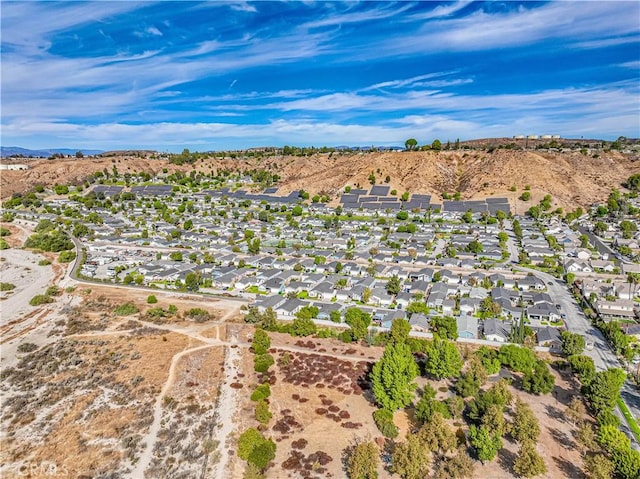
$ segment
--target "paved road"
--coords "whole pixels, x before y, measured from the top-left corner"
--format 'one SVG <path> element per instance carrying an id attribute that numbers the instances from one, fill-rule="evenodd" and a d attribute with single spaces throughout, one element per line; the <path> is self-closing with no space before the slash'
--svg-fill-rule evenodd
<path id="1" fill-rule="evenodd" d="M 599 371 L 614 367 L 625 368 L 619 361 L 600 331 L 592 325 L 590 321 L 584 314 L 568 290 L 565 283 L 544 272 L 519 266 L 515 269 L 532 273 L 544 281 L 552 298 L 561 306 L 562 310 L 567 316 L 565 323 L 569 331 L 583 335 L 586 341 L 591 341 L 595 344 L 593 350 L 585 350 L 584 354 L 592 358 L 596 368 Z M 634 418 L 640 417 L 640 394 L 637 387 L 628 381 L 626 381 L 621 391 L 621 397 L 629 409 Z M 616 407 L 622 422 L 622 428 L 629 437 L 631 437 L 635 448 L 640 450 L 640 445 L 636 442 L 623 417 Z"/>

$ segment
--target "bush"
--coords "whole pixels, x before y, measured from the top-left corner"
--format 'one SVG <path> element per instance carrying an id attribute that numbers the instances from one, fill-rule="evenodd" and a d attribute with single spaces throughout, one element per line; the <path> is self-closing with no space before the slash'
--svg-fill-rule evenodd
<path id="1" fill-rule="evenodd" d="M 251 395 L 250 399 L 253 401 L 260 401 L 265 399 L 270 396 L 270 384 L 267 382 L 257 386 L 253 393 Z"/>
<path id="2" fill-rule="evenodd" d="M 529 349 L 514 345 L 503 345 L 499 351 L 499 358 L 502 364 L 517 372 L 527 372 L 531 370 L 536 363 L 536 358 L 534 353 Z"/>
<path id="3" fill-rule="evenodd" d="M 263 373 L 267 371 L 274 363 L 274 358 L 269 354 L 264 354 L 260 355 L 254 355 L 254 369 L 256 372 Z"/>
<path id="4" fill-rule="evenodd" d="M 256 355 L 262 355 L 267 353 L 269 348 L 271 344 L 270 339 L 267 333 L 261 328 L 257 328 L 255 331 L 252 342 L 252 349 Z"/>
<path id="5" fill-rule="evenodd" d="M 22 343 L 17 347 L 17 351 L 20 353 L 28 353 L 34 351 L 39 348 L 38 347 L 38 346 L 32 343 Z"/>
<path id="6" fill-rule="evenodd" d="M 139 311 L 137 307 L 132 303 L 128 302 L 121 305 L 114 309 L 114 314 L 118 316 L 128 316 L 136 313 Z"/>
<path id="7" fill-rule="evenodd" d="M 51 286 L 48 288 L 47 289 L 45 294 L 49 296 L 58 296 L 62 294 L 62 290 L 58 287 L 54 285 L 55 286 Z"/>
<path id="8" fill-rule="evenodd" d="M 267 424 L 270 420 L 272 418 L 272 414 L 269 409 L 269 404 L 265 400 L 261 400 L 257 402 L 255 410 L 255 416 L 256 420 L 262 424 Z"/>
<path id="9" fill-rule="evenodd" d="M 0 282 L 0 291 L 10 291 L 14 289 L 15 289 L 16 286 L 14 284 L 6 282 Z"/>
<path id="10" fill-rule="evenodd" d="M 252 464 L 261 470 L 265 469 L 271 460 L 275 459 L 276 444 L 271 440 L 264 437 L 259 431 L 254 428 L 250 428 L 241 434 L 238 440 L 238 457 Z"/>
<path id="11" fill-rule="evenodd" d="M 45 231 L 47 232 L 37 233 L 29 237 L 25 243 L 25 247 L 50 252 L 58 252 L 66 250 L 71 250 L 74 248 L 74 244 L 65 233 L 58 231 Z"/>
<path id="12" fill-rule="evenodd" d="M 205 310 L 201 308 L 192 308 L 186 314 L 188 318 L 198 323 L 202 323 L 211 319 L 211 315 Z"/>
<path id="13" fill-rule="evenodd" d="M 6 228 L 0 227 L 0 237 L 3 237 L 11 235 L 11 231 L 10 230 Z"/>
<path id="14" fill-rule="evenodd" d="M 9 244 L 4 240 L 2 239 L 0 239 L 0 250 L 5 250 L 10 248 Z"/>
<path id="15" fill-rule="evenodd" d="M 54 302 L 53 298 L 45 294 L 40 294 L 42 295 L 37 295 L 32 298 L 28 303 L 32 306 L 38 306 L 40 305 Z"/>
<path id="16" fill-rule="evenodd" d="M 75 260 L 76 256 L 76 253 L 72 251 L 63 251 L 59 254 L 58 261 L 61 263 L 69 263 Z"/>
<path id="17" fill-rule="evenodd" d="M 385 409 L 379 409 L 373 412 L 373 418 L 376 425 L 382 434 L 386 437 L 392 439 L 396 438 L 398 435 L 398 430 L 397 426 L 393 423 L 393 413 Z"/>
<path id="18" fill-rule="evenodd" d="M 39 266 L 46 266 L 51 265 L 51 261 L 47 259 L 42 259 L 44 260 L 40 260 L 38 263 Z"/>
<path id="19" fill-rule="evenodd" d="M 149 295 L 147 298 L 147 304 L 156 304 L 158 301 L 155 295 Z"/>

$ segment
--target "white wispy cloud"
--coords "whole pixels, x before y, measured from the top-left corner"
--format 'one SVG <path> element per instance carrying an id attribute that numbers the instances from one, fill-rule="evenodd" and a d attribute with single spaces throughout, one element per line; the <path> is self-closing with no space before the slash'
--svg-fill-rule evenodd
<path id="1" fill-rule="evenodd" d="M 392 17 L 396 17 L 413 7 L 412 2 L 391 3 L 381 2 L 376 4 L 376 8 L 370 9 L 365 11 L 347 12 L 333 12 L 321 19 L 303 23 L 301 29 L 313 29 L 322 27 L 335 26 L 357 23 L 369 22 Z M 357 6 L 357 3 L 348 4 L 350 6 Z"/>

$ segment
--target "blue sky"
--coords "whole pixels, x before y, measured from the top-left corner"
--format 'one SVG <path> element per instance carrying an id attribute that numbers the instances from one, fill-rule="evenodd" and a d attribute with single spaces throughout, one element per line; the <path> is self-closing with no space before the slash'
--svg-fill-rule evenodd
<path id="1" fill-rule="evenodd" d="M 569 1 L 555 2 L 326 2 L 300 1 L 278 2 L 1 2 L 1 145 L 33 148 L 68 147 L 105 149 L 150 148 L 165 151 L 227 149 L 269 145 L 401 145 L 410 137 L 426 142 L 528 134 L 559 134 L 565 137 L 605 138 L 640 137 L 640 2 Z"/>

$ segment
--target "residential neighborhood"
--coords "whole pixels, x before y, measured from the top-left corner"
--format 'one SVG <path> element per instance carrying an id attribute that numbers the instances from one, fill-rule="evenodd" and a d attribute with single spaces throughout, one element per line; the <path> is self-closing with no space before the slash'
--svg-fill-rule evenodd
<path id="1" fill-rule="evenodd" d="M 433 318 L 448 317 L 455 319 L 460 339 L 509 342 L 513 325 L 524 324 L 537 347 L 558 347 L 559 331 L 567 328 L 565 312 L 537 271 L 550 273 L 578 293 L 600 319 L 634 325 L 639 315 L 640 284 L 632 279 L 637 264 L 602 250 L 577 228 L 590 227 L 588 213 L 570 223 L 559 216 L 536 218 L 532 215 L 513 217 L 507 198 L 490 198 L 480 201 L 437 200 L 429 195 L 405 193 L 400 196 L 386 185 L 348 186 L 332 206 L 328 197 L 310 196 L 304 190 L 281 194 L 268 173 L 255 172 L 243 175 L 219 174 L 210 181 L 205 178 L 164 175 L 157 178 L 128 175 L 124 186 L 115 173 L 109 182 L 100 174 L 90 189 L 43 201 L 40 209 L 15 211 L 19 219 L 75 224 L 75 235 L 83 251 L 78 275 L 86 279 L 156 288 L 184 290 L 243 298 L 259 311 L 273 310 L 279 319 L 290 320 L 306 305 L 319 310 L 315 319 L 343 323 L 346 310 L 356 307 L 370 315 L 375 326 L 388 329 L 395 318 L 406 318 L 416 334 L 430 334 Z M 604 236 L 615 249 L 619 244 L 632 245 L 615 234 L 616 222 L 609 222 Z M 637 329 L 626 327 L 625 334 L 637 336 Z"/>

